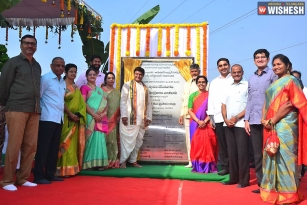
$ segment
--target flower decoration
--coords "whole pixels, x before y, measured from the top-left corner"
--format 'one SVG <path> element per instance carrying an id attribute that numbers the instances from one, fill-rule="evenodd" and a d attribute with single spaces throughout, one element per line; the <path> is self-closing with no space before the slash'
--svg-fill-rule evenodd
<path id="1" fill-rule="evenodd" d="M 203 70 L 203 75 L 206 76 L 207 76 L 207 24 L 205 24 L 202 26 L 203 30 L 203 66 L 202 64 Z"/>
<path id="2" fill-rule="evenodd" d="M 70 18 L 71 6 L 71 0 L 67 0 L 67 14 Z"/>
<path id="3" fill-rule="evenodd" d="M 111 37 L 110 52 L 110 71 L 113 72 L 114 64 L 114 53 L 115 37 L 115 31 L 116 27 L 112 27 L 111 33 Z"/>
<path id="4" fill-rule="evenodd" d="M 145 56 L 148 57 L 150 56 L 150 32 L 151 30 L 149 26 L 146 30 L 146 43 Z"/>
<path id="5" fill-rule="evenodd" d="M 166 27 L 166 56 L 169 57 L 170 55 L 170 27 Z"/>
<path id="6" fill-rule="evenodd" d="M 127 33 L 126 46 L 126 50 L 125 54 L 126 56 L 130 56 L 130 43 L 131 33 L 131 29 L 129 26 L 127 29 Z"/>
<path id="7" fill-rule="evenodd" d="M 186 53 L 185 51 L 186 56 L 190 56 L 191 54 L 191 47 L 190 43 L 191 39 L 191 33 L 190 35 L 191 31 L 191 30 L 190 26 L 187 26 L 186 28 L 187 32 L 187 36 L 186 47 Z"/>
<path id="8" fill-rule="evenodd" d="M 137 27 L 136 32 L 136 56 L 140 56 L 140 27 Z"/>
<path id="9" fill-rule="evenodd" d="M 200 27 L 196 27 L 196 63 L 199 64 L 200 64 Z"/>
<path id="10" fill-rule="evenodd" d="M 162 50 L 161 52 L 162 48 L 162 29 L 160 26 L 158 29 L 158 43 L 157 56 L 161 57 L 160 56 L 162 55 Z"/>
<path id="11" fill-rule="evenodd" d="M 64 0 L 60 0 L 61 16 L 60 14 L 61 19 L 62 18 L 64 18 Z"/>
<path id="12" fill-rule="evenodd" d="M 117 51 L 116 58 L 117 56 L 116 67 L 116 76 L 120 76 L 121 60 L 121 34 L 122 28 L 119 27 L 117 30 L 118 37 L 117 40 Z M 116 84 L 116 88 L 119 89 L 119 84 Z"/>
<path id="13" fill-rule="evenodd" d="M 79 6 L 77 2 L 76 1 L 75 12 L 75 17 L 74 24 L 77 25 L 78 23 L 78 10 Z"/>
<path id="14" fill-rule="evenodd" d="M 179 27 L 177 24 L 175 27 L 175 41 L 174 52 L 174 56 L 178 56 L 179 54 L 178 50 L 179 44 Z"/>

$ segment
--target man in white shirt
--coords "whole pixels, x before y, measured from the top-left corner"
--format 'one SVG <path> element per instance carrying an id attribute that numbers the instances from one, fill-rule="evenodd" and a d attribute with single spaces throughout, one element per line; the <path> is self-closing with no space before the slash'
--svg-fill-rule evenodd
<path id="1" fill-rule="evenodd" d="M 227 91 L 224 96 L 222 100 L 222 114 L 224 121 L 224 127 L 228 153 L 229 161 L 229 172 L 230 178 L 228 182 L 223 182 L 224 185 L 230 185 L 238 183 L 237 188 L 243 188 L 249 185 L 249 181 L 250 177 L 249 172 L 249 137 L 245 131 L 245 124 L 244 119 L 245 111 L 248 95 L 248 82 L 243 79 L 244 72 L 242 66 L 238 64 L 234 64 L 231 69 L 231 74 L 234 80 L 230 87 L 226 89 Z"/>
<path id="2" fill-rule="evenodd" d="M 304 86 L 301 79 L 301 72 L 295 70 L 290 73 L 294 76 L 300 81 L 301 87 L 303 91 L 306 98 L 307 98 L 307 87 Z"/>
<path id="3" fill-rule="evenodd" d="M 190 71 L 191 79 L 190 79 L 185 83 L 184 87 L 184 91 L 182 97 L 181 111 L 179 120 L 179 124 L 183 125 L 185 126 L 186 138 L 186 142 L 187 152 L 189 163 L 186 167 L 188 168 L 192 167 L 192 164 L 190 158 L 190 147 L 191 149 L 190 140 L 190 116 L 188 112 L 188 103 L 189 97 L 190 95 L 198 90 L 198 88 L 196 84 L 196 79 L 199 75 L 200 73 L 200 69 L 198 64 L 192 64 L 190 67 Z"/>
<path id="4" fill-rule="evenodd" d="M 219 150 L 218 163 L 223 169 L 217 174 L 221 175 L 225 175 L 229 173 L 228 164 L 228 159 L 227 146 L 224 131 L 223 125 L 224 121 L 221 111 L 221 100 L 224 96 L 225 88 L 229 87 L 233 82 L 233 78 L 231 77 L 229 60 L 226 58 L 221 58 L 217 61 L 217 65 L 220 75 L 212 81 L 209 88 L 208 107 L 207 113 L 210 117 L 210 123 L 212 127 L 215 131 L 217 136 Z"/>
<path id="5" fill-rule="evenodd" d="M 149 91 L 146 85 L 142 81 L 145 74 L 145 70 L 139 66 L 134 69 L 134 80 L 126 82 L 123 86 L 121 91 L 120 108 L 121 117 L 120 126 L 120 141 L 121 147 L 120 164 L 121 164 L 120 168 L 126 168 L 126 162 L 129 157 L 129 162 L 135 167 L 143 167 L 137 163 L 138 152 L 143 143 L 143 137 L 147 128 L 150 124 L 152 120 L 152 108 L 151 99 L 149 95 Z"/>
<path id="6" fill-rule="evenodd" d="M 52 61 L 50 66 L 52 71 L 46 74 L 41 77 L 40 94 L 41 95 L 40 102 L 42 112 L 41 113 L 39 125 L 38 136 L 37 150 L 35 158 L 34 178 L 34 182 L 38 184 L 49 184 L 53 181 L 63 181 L 63 179 L 55 177 L 56 168 L 59 148 L 61 134 L 64 115 L 64 98 L 66 86 L 65 82 L 61 76 L 63 72 L 65 67 L 65 63 L 63 58 L 59 57 L 55 57 Z"/>
<path id="7" fill-rule="evenodd" d="M 96 86 L 101 87 L 101 83 L 102 85 L 104 82 L 104 73 L 103 73 L 99 70 L 101 66 L 101 57 L 98 55 L 93 55 L 91 58 L 90 64 L 91 66 L 95 71 L 97 75 L 96 82 Z M 76 80 L 76 85 L 80 88 L 82 86 L 87 84 L 87 80 L 86 77 L 85 72 L 79 75 L 77 82 Z"/>

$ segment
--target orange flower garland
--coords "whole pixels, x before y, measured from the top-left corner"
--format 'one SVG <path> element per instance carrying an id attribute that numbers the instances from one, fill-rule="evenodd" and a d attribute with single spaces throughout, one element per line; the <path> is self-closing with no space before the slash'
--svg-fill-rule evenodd
<path id="1" fill-rule="evenodd" d="M 64 18 L 64 0 L 60 0 L 61 16 L 60 14 L 61 19 L 62 18 Z"/>
<path id="2" fill-rule="evenodd" d="M 75 12 L 75 17 L 74 24 L 77 25 L 78 23 L 78 8 L 79 6 L 77 2 L 76 1 Z"/>
<path id="3" fill-rule="evenodd" d="M 170 55 L 170 27 L 166 27 L 166 56 L 169 57 Z"/>
<path id="4" fill-rule="evenodd" d="M 127 33 L 126 46 L 126 50 L 125 54 L 126 56 L 130 56 L 130 43 L 131 33 L 131 29 L 129 26 L 127 29 Z"/>
<path id="5" fill-rule="evenodd" d="M 191 49 L 190 44 L 191 38 L 190 34 L 191 36 L 190 31 L 191 33 L 190 28 L 190 26 L 188 26 L 186 27 L 187 31 L 187 36 L 186 49 L 186 53 L 185 51 L 186 56 L 190 56 L 191 54 Z"/>
<path id="6" fill-rule="evenodd" d="M 178 50 L 179 44 L 179 27 L 177 24 L 175 27 L 175 41 L 174 52 L 174 56 L 178 56 L 179 54 Z"/>
<path id="7" fill-rule="evenodd" d="M 112 27 L 111 35 L 111 39 L 110 52 L 110 58 L 109 62 L 110 64 L 109 68 L 110 66 L 110 71 L 113 72 L 114 66 L 114 53 L 115 37 L 115 27 Z"/>
<path id="8" fill-rule="evenodd" d="M 150 28 L 149 26 L 146 30 L 146 45 L 145 56 L 148 57 L 150 56 Z"/>
<path id="9" fill-rule="evenodd" d="M 161 52 L 162 48 L 162 29 L 160 26 L 158 29 L 158 44 L 157 55 L 159 58 L 162 54 L 162 50 Z"/>
<path id="10" fill-rule="evenodd" d="M 140 56 L 140 29 L 141 28 L 137 27 L 136 32 L 136 56 Z"/>
<path id="11" fill-rule="evenodd" d="M 203 26 L 203 66 L 202 64 L 203 70 L 203 75 L 206 76 L 207 76 L 207 24 L 206 24 L 204 25 Z"/>

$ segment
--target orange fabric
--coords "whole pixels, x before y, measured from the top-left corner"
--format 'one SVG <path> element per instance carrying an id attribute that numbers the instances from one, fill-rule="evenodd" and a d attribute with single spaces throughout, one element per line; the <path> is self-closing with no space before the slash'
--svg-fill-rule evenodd
<path id="1" fill-rule="evenodd" d="M 264 201 L 268 203 L 275 204 L 285 204 L 289 203 L 298 202 L 302 200 L 303 199 L 303 195 L 298 192 L 296 193 L 284 193 L 269 191 L 263 190 L 265 189 L 260 189 L 260 195 L 263 201 Z"/>

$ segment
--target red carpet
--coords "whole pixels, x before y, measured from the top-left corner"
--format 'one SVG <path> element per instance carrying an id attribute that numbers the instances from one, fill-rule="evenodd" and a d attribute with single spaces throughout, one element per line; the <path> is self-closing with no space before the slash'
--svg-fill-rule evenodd
<path id="1" fill-rule="evenodd" d="M 215 204 L 213 205 L 222 204 L 244 204 L 253 205 L 266 204 L 261 200 L 259 195 L 250 192 L 257 187 L 252 169 L 251 180 L 251 186 L 243 189 L 237 189 L 235 185 L 225 186 L 220 183 L 210 182 L 199 182 L 183 180 L 154 179 L 140 178 L 117 178 L 107 177 L 85 176 L 78 176 L 65 179 L 65 182 L 55 182 L 50 185 L 40 185 L 37 187 L 24 187 L 18 186 L 18 191 L 11 192 L 0 189 L 0 205 L 38 205 L 63 204 L 67 205 L 78 204 L 88 204 L 133 205 L 172 205 Z M 307 178 L 303 177 L 300 190 L 307 198 Z M 0 171 L 0 177 L 2 177 L 3 171 L 3 167 Z M 307 200 L 300 203 L 302 205 L 307 204 Z"/>

